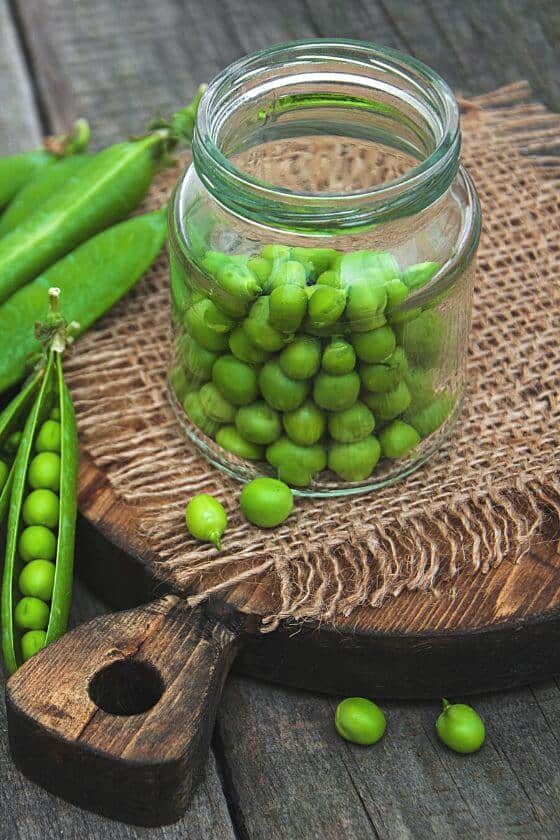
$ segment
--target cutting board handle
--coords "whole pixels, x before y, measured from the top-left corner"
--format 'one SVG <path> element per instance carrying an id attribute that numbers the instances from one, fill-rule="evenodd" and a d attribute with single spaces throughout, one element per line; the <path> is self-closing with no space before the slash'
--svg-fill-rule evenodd
<path id="1" fill-rule="evenodd" d="M 207 605 L 191 609 L 180 598 L 170 596 L 133 610 L 99 617 L 77 628 L 32 658 L 9 679 L 6 690 L 10 747 L 14 761 L 23 772 L 46 789 L 74 803 L 113 818 L 140 825 L 156 826 L 173 822 L 185 812 L 204 766 L 223 685 L 247 627 L 243 616 L 228 607 Z"/>

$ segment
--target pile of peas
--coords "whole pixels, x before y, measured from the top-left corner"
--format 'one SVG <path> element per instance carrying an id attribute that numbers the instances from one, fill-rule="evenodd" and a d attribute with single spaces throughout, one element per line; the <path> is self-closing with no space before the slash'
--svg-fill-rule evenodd
<path id="1" fill-rule="evenodd" d="M 423 438 L 433 433 L 445 420 L 453 407 L 453 396 L 436 392 L 432 375 L 444 351 L 445 331 L 441 316 L 434 308 L 400 308 L 412 291 L 428 282 L 439 268 L 436 262 L 419 263 L 402 271 L 390 252 L 364 251 L 342 254 L 334 250 L 265 245 L 258 255 L 231 255 L 208 250 L 200 263 L 212 282 L 204 289 L 194 283 L 184 293 L 176 363 L 171 376 L 172 385 L 190 421 L 226 450 L 243 459 L 269 462 L 280 480 L 297 487 L 306 487 L 326 468 L 344 481 L 357 482 L 368 479 L 382 457 L 393 460 L 410 456 Z"/>
<path id="2" fill-rule="evenodd" d="M 23 529 L 19 537 L 18 546 L 19 557 L 25 563 L 18 579 L 18 587 L 21 597 L 14 607 L 14 625 L 22 633 L 21 644 L 22 660 L 26 661 L 45 645 L 47 628 L 50 615 L 50 603 L 54 586 L 59 516 L 59 500 L 61 465 L 61 431 L 59 410 L 56 406 L 38 430 L 34 443 L 34 455 L 27 470 L 27 491 L 22 510 Z"/>

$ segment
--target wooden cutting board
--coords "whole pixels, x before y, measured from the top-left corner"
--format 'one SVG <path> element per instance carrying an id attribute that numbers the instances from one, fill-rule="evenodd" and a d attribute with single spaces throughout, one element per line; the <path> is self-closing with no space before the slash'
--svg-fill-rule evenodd
<path id="1" fill-rule="evenodd" d="M 439 593 L 406 592 L 377 608 L 363 607 L 335 624 L 285 626 L 268 635 L 258 633 L 259 617 L 266 613 L 272 597 L 268 581 L 247 581 L 219 598 L 191 611 L 180 593 L 166 593 L 153 574 L 156 559 L 138 533 L 143 511 L 117 500 L 102 472 L 83 456 L 80 479 L 79 572 L 98 594 L 119 609 L 145 603 L 136 609 L 101 617 L 75 630 L 28 662 L 9 680 L 7 692 L 10 743 L 14 760 L 29 777 L 68 800 L 118 819 L 144 825 L 157 825 L 175 820 L 185 811 L 205 760 L 221 690 L 232 663 L 241 672 L 264 680 L 330 693 L 386 698 L 463 697 L 471 693 L 507 688 L 546 678 L 560 671 L 560 558 L 557 541 L 540 542 L 517 564 L 507 560 L 484 576 L 465 569 Z"/>

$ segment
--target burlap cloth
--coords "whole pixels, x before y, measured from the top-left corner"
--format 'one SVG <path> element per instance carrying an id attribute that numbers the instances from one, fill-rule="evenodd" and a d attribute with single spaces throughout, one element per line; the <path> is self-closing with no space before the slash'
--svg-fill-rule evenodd
<path id="1" fill-rule="evenodd" d="M 556 537 L 560 512 L 560 352 L 560 289 L 559 285 L 560 159 L 553 154 L 560 137 L 560 117 L 529 101 L 528 85 L 521 82 L 469 101 L 462 101 L 463 157 L 480 194 L 484 223 L 479 253 L 466 404 L 456 432 L 434 459 L 405 481 L 365 496 L 328 500 L 299 500 L 287 523 L 273 531 L 261 531 L 245 522 L 238 508 L 239 484 L 210 466 L 183 435 L 166 400 L 165 382 L 170 353 L 170 323 L 167 258 L 163 255 L 139 286 L 78 343 L 66 366 L 75 403 L 82 447 L 105 473 L 117 496 L 138 506 L 138 521 L 158 559 L 155 571 L 182 591 L 191 591 L 193 603 L 251 577 L 257 584 L 267 574 L 272 595 L 262 628 L 273 629 L 280 618 L 330 620 L 408 589 L 451 588 L 453 576 L 465 565 L 482 574 L 505 559 L 519 562 L 533 542 Z M 230 518 L 221 553 L 190 538 L 182 517 L 189 498 L 198 491 L 212 493 L 224 503 Z M 163 174 L 146 202 L 151 207 L 164 203 L 178 171 Z"/>

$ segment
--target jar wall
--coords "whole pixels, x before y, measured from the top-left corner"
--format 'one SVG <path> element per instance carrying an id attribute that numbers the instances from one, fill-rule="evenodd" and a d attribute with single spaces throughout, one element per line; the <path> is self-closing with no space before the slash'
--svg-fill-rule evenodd
<path id="1" fill-rule="evenodd" d="M 214 464 L 243 480 L 263 473 L 274 474 L 304 494 L 323 495 L 362 492 L 405 476 L 436 452 L 456 421 L 462 401 L 474 278 L 474 258 L 480 223 L 478 203 L 468 176 L 461 168 L 447 171 L 446 187 L 433 190 L 440 158 L 417 187 L 420 129 L 428 147 L 430 131 L 419 120 L 414 133 L 411 115 L 402 108 L 392 135 L 374 114 L 367 132 L 351 107 L 343 120 L 337 101 L 337 133 L 333 132 L 332 104 L 324 92 L 311 110 L 269 130 L 269 118 L 250 139 L 251 112 L 246 109 L 227 134 L 233 181 L 212 183 L 211 164 L 199 155 L 178 184 L 170 212 L 170 269 L 175 341 L 169 388 L 175 411 L 187 434 Z M 280 201 L 281 208 L 272 210 L 262 198 L 267 190 Z M 368 190 L 375 208 L 374 219 L 364 222 Z M 386 193 L 390 193 L 389 209 L 381 207 Z M 414 201 L 399 209 L 416 189 Z M 316 216 L 315 197 L 324 209 Z"/>

